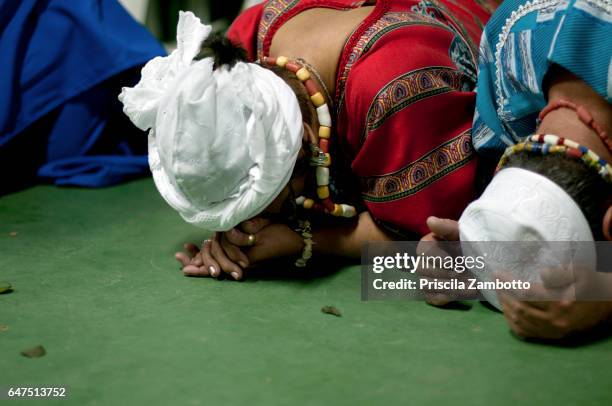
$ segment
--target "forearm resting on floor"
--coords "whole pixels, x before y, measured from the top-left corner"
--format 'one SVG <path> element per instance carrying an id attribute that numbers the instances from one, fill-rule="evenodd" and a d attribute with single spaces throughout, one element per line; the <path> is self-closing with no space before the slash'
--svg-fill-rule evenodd
<path id="1" fill-rule="evenodd" d="M 360 258 L 361 254 L 361 249 L 364 243 L 370 241 L 393 241 L 392 237 L 384 232 L 374 221 L 368 211 L 359 214 L 357 224 L 338 226 L 320 229 L 315 229 L 313 233 L 313 239 L 314 243 L 313 248 L 315 254 L 322 255 L 332 255 L 353 258 Z"/>

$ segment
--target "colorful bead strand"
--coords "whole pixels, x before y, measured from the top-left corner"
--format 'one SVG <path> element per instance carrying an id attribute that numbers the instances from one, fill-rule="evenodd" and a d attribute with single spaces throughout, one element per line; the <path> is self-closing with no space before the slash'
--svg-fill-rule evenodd
<path id="1" fill-rule="evenodd" d="M 496 168 L 496 172 L 502 169 L 506 164 L 510 156 L 522 151 L 526 151 L 543 155 L 554 154 L 563 154 L 569 158 L 581 160 L 587 166 L 596 170 L 601 177 L 608 183 L 612 183 L 612 166 L 590 149 L 571 140 L 551 134 L 537 134 L 529 137 L 528 140 L 513 146 L 506 149 Z"/>
<path id="2" fill-rule="evenodd" d="M 275 57 L 264 57 L 262 62 L 271 66 L 278 66 L 288 70 L 295 74 L 305 88 L 316 111 L 319 127 L 317 131 L 319 138 L 318 144 L 312 144 L 312 150 L 311 165 L 316 167 L 317 195 L 319 202 L 304 196 L 296 197 L 296 204 L 306 209 L 312 209 L 330 214 L 349 218 L 356 216 L 357 212 L 353 206 L 335 203 L 331 200 L 329 186 L 330 180 L 329 167 L 333 161 L 329 152 L 329 144 L 331 136 L 332 120 L 328 104 L 319 86 L 306 66 L 296 61 L 291 61 L 284 56 Z"/>

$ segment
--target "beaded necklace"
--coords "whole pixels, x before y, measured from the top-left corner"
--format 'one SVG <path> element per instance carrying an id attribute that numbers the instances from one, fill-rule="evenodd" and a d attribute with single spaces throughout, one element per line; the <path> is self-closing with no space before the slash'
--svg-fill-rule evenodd
<path id="1" fill-rule="evenodd" d="M 307 68 L 310 72 L 316 79 L 321 86 L 326 100 L 329 102 L 329 106 L 333 108 L 333 105 L 331 95 L 325 83 L 318 73 L 316 69 L 302 58 L 299 58 L 295 60 L 303 66 Z"/>
<path id="2" fill-rule="evenodd" d="M 590 149 L 571 140 L 549 134 L 537 134 L 529 137 L 527 141 L 515 145 L 506 149 L 496 168 L 496 172 L 502 169 L 508 161 L 509 157 L 521 151 L 526 151 L 543 155 L 554 154 L 562 154 L 569 158 L 580 160 L 588 166 L 596 170 L 601 177 L 608 183 L 612 183 L 612 166 Z"/>
<path id="3" fill-rule="evenodd" d="M 350 218 L 356 216 L 356 208 L 350 205 L 334 203 L 330 197 L 329 185 L 330 181 L 329 167 L 331 163 L 331 156 L 329 152 L 329 141 L 332 131 L 332 121 L 330 111 L 325 97 L 303 61 L 290 61 L 286 56 L 264 57 L 262 62 L 271 66 L 277 66 L 286 69 L 295 74 L 305 88 L 315 108 L 319 124 L 318 132 L 319 144 L 311 144 L 311 154 L 310 165 L 315 167 L 318 201 L 301 195 L 295 199 L 296 204 L 306 209 L 311 209 L 337 216 Z M 314 74 L 319 80 L 318 76 Z"/>

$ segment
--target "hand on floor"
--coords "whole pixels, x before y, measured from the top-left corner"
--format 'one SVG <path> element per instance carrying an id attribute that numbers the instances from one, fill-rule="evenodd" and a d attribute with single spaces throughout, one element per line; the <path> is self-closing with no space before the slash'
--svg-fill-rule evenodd
<path id="1" fill-rule="evenodd" d="M 181 263 L 184 274 L 188 276 L 206 276 L 219 277 L 222 272 L 228 274 L 235 280 L 241 280 L 244 276 L 244 270 L 260 262 L 279 257 L 292 255 L 299 256 L 303 247 L 302 239 L 299 234 L 284 224 L 270 224 L 269 220 L 258 218 L 254 218 L 227 232 L 213 234 L 212 239 L 204 241 L 201 251 L 193 244 L 185 244 L 186 252 L 177 252 L 174 257 Z M 248 236 L 253 235 L 254 240 Z"/>
<path id="2" fill-rule="evenodd" d="M 582 276 L 594 279 L 593 283 L 600 282 L 605 285 L 609 285 L 609 276 L 596 273 L 576 273 L 576 278 L 558 278 L 559 270 L 554 272 L 545 272 L 541 274 L 542 283 L 532 283 L 529 291 L 516 291 L 510 290 L 498 291 L 498 296 L 506 319 L 512 331 L 517 335 L 524 338 L 553 339 L 561 339 L 576 333 L 590 329 L 606 321 L 612 321 L 612 303 L 608 301 L 596 301 L 588 300 L 588 296 L 583 300 L 576 300 L 576 279 L 580 280 Z M 511 281 L 511 276 L 498 274 L 495 276 L 504 281 Z M 606 293 L 602 298 L 609 297 Z M 578 297 L 585 294 L 578 293 Z"/>
<path id="3" fill-rule="evenodd" d="M 568 300 L 564 301 L 540 302 L 525 302 L 518 300 L 509 294 L 498 294 L 503 309 L 504 315 L 512 331 L 519 336 L 525 338 L 554 339 L 560 339 L 596 326 L 612 316 L 612 305 L 608 302 L 580 302 Z"/>
<path id="4" fill-rule="evenodd" d="M 184 247 L 187 252 L 177 252 L 174 257 L 181 263 L 183 273 L 187 276 L 205 276 L 218 277 L 225 273 L 230 275 L 233 279 L 238 280 L 243 278 L 243 270 L 250 265 L 249 259 L 242 250 L 242 246 L 249 247 L 249 235 L 235 228 L 227 232 L 215 232 L 210 239 L 204 241 L 200 250 L 194 244 L 190 243 L 185 244 Z M 251 231 L 258 231 L 267 225 L 267 222 L 251 220 L 247 228 Z"/>
<path id="5" fill-rule="evenodd" d="M 460 255 L 460 252 L 447 252 L 435 243 L 439 241 L 459 241 L 459 233 L 458 222 L 450 219 L 442 219 L 435 217 L 428 217 L 427 224 L 431 232 L 423 237 L 417 247 L 417 254 L 424 254 L 431 257 L 444 257 Z M 463 300 L 474 299 L 478 297 L 478 291 L 467 289 L 462 290 L 456 289 L 451 290 L 425 290 L 424 292 L 426 301 L 430 304 L 437 306 L 442 306 L 457 300 Z M 473 278 L 473 275 L 467 271 L 459 273 L 445 269 L 437 269 L 418 267 L 417 272 L 420 278 L 430 281 L 436 280 L 444 282 L 449 282 L 454 279 L 464 282 L 465 286 L 469 286 L 468 278 Z"/>

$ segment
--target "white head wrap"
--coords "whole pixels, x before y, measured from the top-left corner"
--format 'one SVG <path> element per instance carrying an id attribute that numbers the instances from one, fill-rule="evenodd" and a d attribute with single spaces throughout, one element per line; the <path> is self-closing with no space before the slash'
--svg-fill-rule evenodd
<path id="1" fill-rule="evenodd" d="M 211 231 L 227 231 L 242 221 L 258 214 L 275 199 L 290 179 L 301 144 L 303 127 L 301 113 L 295 94 L 285 82 L 271 71 L 256 64 L 239 62 L 230 70 L 222 67 L 213 71 L 213 58 L 194 61 L 203 42 L 211 32 L 211 27 L 203 25 L 192 13 L 180 11 L 177 29 L 177 49 L 166 57 L 155 57 L 144 66 L 140 82 L 134 88 L 123 88 L 118 98 L 124 105 L 124 111 L 135 125 L 143 130 L 149 129 L 149 163 L 156 186 L 163 197 L 186 221 Z"/>
<path id="2" fill-rule="evenodd" d="M 539 274 L 533 270 L 553 269 L 570 264 L 572 259 L 559 254 L 558 245 L 554 256 L 535 253 L 535 258 L 526 259 L 530 253 L 524 252 L 525 244 L 521 245 L 523 251 L 508 249 L 492 253 L 490 241 L 525 242 L 557 242 L 594 241 L 588 222 L 577 203 L 558 185 L 546 177 L 524 169 L 511 167 L 502 170 L 495 176 L 480 198 L 467 207 L 459 220 L 460 237 L 465 255 L 485 257 L 485 269 L 481 271 L 472 271 L 481 281 L 493 281 L 492 274 L 496 272 L 509 272 L 516 278 L 525 281 L 539 281 Z M 592 262 L 596 257 L 593 245 L 581 245 L 588 248 L 579 253 L 582 263 Z M 495 291 L 483 291 L 485 298 L 499 308 Z M 577 255 L 574 250 L 570 255 Z M 529 269 L 524 265 L 530 263 Z M 535 249 L 539 246 L 533 243 Z M 467 240 L 471 244 L 464 244 Z"/>

